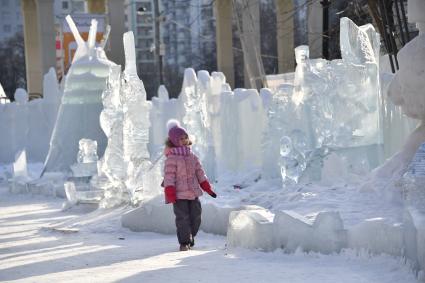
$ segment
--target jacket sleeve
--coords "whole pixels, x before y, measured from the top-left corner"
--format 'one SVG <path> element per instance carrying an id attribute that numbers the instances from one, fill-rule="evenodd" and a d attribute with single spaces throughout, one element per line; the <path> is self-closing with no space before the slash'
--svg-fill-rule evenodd
<path id="1" fill-rule="evenodd" d="M 208 179 L 207 178 L 205 174 L 204 170 L 197 156 L 195 156 L 195 173 L 199 184 L 200 184 Z"/>
<path id="2" fill-rule="evenodd" d="M 176 186 L 176 178 L 177 168 L 177 164 L 175 160 L 170 158 L 168 158 L 165 160 L 164 169 L 164 187 L 172 186 Z"/>

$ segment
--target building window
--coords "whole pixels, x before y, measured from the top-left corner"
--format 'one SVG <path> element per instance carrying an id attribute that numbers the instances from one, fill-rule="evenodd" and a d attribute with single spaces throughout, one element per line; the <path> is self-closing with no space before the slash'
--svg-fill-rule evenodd
<path id="1" fill-rule="evenodd" d="M 152 8 L 151 3 L 140 3 L 139 5 L 138 3 L 136 10 L 137 10 L 142 7 L 145 8 L 146 13 L 147 12 L 151 12 L 152 10 Z"/>
<path id="2" fill-rule="evenodd" d="M 145 24 L 149 24 L 153 23 L 153 19 L 152 15 L 146 14 L 142 15 L 137 15 L 137 22 L 140 23 Z"/>
<path id="3" fill-rule="evenodd" d="M 85 2 L 83 1 L 74 1 L 73 4 L 73 11 L 83 13 L 85 12 Z"/>
<path id="4" fill-rule="evenodd" d="M 7 22 L 10 21 L 9 17 L 10 13 L 8 11 L 4 11 L 3 13 L 2 11 L 2 18 L 3 22 Z"/>
<path id="5" fill-rule="evenodd" d="M 138 42 L 137 47 L 142 48 L 148 50 L 150 50 L 153 44 L 153 40 L 149 39 L 138 39 Z"/>
<path id="6" fill-rule="evenodd" d="M 69 9 L 69 5 L 68 1 L 62 1 L 62 9 L 67 10 Z"/>
<path id="7" fill-rule="evenodd" d="M 10 33 L 11 31 L 11 25 L 7 24 L 8 25 L 3 25 L 3 31 L 6 33 Z"/>
<path id="8" fill-rule="evenodd" d="M 150 27 L 138 27 L 137 30 L 137 35 L 142 36 L 152 36 L 153 32 L 152 28 Z"/>
<path id="9" fill-rule="evenodd" d="M 142 52 L 138 52 L 138 60 L 141 61 L 152 61 L 154 58 L 152 53 L 151 52 L 141 51 Z"/>

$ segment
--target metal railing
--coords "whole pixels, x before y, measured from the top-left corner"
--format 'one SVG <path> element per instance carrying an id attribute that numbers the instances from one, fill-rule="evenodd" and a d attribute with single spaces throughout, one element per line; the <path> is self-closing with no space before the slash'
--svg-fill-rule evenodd
<path id="1" fill-rule="evenodd" d="M 399 69 L 397 54 L 398 50 L 400 49 L 415 36 L 417 31 L 413 25 L 409 25 L 407 21 L 406 10 L 407 0 L 368 0 L 369 8 L 383 39 L 384 46 L 389 56 L 391 68 L 393 73 Z"/>

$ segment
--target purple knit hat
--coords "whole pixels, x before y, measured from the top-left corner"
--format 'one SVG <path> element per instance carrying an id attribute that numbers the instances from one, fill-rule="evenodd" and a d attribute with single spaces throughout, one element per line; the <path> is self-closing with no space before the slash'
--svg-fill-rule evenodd
<path id="1" fill-rule="evenodd" d="M 168 136 L 173 145 L 177 147 L 180 146 L 180 138 L 184 135 L 188 136 L 187 132 L 186 131 L 182 126 L 181 128 L 179 121 L 174 119 L 172 119 L 167 122 Z"/>

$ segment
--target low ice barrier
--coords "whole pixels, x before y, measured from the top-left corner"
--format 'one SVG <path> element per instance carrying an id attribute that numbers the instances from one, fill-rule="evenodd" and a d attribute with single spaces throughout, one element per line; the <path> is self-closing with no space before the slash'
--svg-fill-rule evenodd
<path id="1" fill-rule="evenodd" d="M 338 252 L 345 246 L 346 240 L 346 232 L 344 229 L 342 220 L 338 212 L 322 212 L 317 215 L 314 222 L 312 222 L 292 211 L 281 211 L 276 214 L 275 218 L 276 242 L 279 245 L 275 248 L 281 247 L 289 251 L 294 251 L 299 247 L 306 251 L 313 251 L 328 254 L 334 252 Z"/>
<path id="2" fill-rule="evenodd" d="M 327 254 L 340 251 L 346 244 L 346 232 L 343 227 L 343 224 L 338 212 L 320 212 L 313 223 L 304 217 L 292 211 L 281 211 L 274 215 L 270 212 L 266 210 L 252 210 L 250 211 L 244 211 L 234 212 L 230 214 L 229 226 L 227 236 L 228 245 L 234 247 L 254 248 L 269 251 L 281 248 L 287 251 L 292 252 L 299 248 L 305 251 L 313 251 Z"/>
<path id="3" fill-rule="evenodd" d="M 133 231 L 140 232 L 153 232 L 167 234 L 173 234 L 176 230 L 174 222 L 174 216 L 173 212 L 172 205 L 168 205 L 164 204 L 162 197 L 158 197 L 148 202 L 143 204 L 139 207 L 128 212 L 121 217 L 122 226 L 127 228 Z"/>
<path id="4" fill-rule="evenodd" d="M 409 259 L 414 265 L 415 270 L 417 270 L 422 273 L 422 278 L 425 278 L 425 273 L 424 275 L 425 267 L 425 218 L 424 214 L 419 212 L 412 208 L 408 208 L 405 212 L 403 218 L 403 246 L 404 254 L 401 254 Z"/>
<path id="5" fill-rule="evenodd" d="M 385 218 L 374 218 L 372 219 L 367 219 L 363 222 L 351 228 L 348 233 L 348 247 L 355 249 L 365 249 L 374 253 L 385 253 L 393 255 L 402 255 L 403 245 L 403 227 L 401 223 L 396 223 L 392 224 L 387 222 Z"/>
<path id="6" fill-rule="evenodd" d="M 141 206 L 130 211 L 123 215 L 121 219 L 122 226 L 137 232 L 154 232 L 168 234 L 174 234 L 176 230 L 175 223 L 175 217 L 173 212 L 172 205 L 165 204 L 162 195 L 149 201 L 141 204 Z M 202 204 L 202 221 L 200 229 L 205 232 L 220 235 L 226 235 L 228 226 L 229 216 L 232 211 L 238 211 L 240 210 L 247 211 L 259 209 L 261 207 L 255 206 L 225 207 L 218 207 L 213 204 Z"/>
<path id="7" fill-rule="evenodd" d="M 314 222 L 292 211 L 279 211 L 274 215 L 266 210 L 237 211 L 230 214 L 227 242 L 230 247 L 241 247 L 251 249 L 258 249 L 266 251 L 270 251 L 280 248 L 290 252 L 300 249 L 307 252 L 312 251 L 327 254 L 338 252 L 345 248 L 350 248 L 358 250 L 365 250 L 369 252 L 378 254 L 383 253 L 407 258 L 416 272 L 418 272 L 420 278 L 424 277 L 425 263 L 425 218 L 423 214 L 411 208 L 406 208 L 402 223 L 390 223 L 382 218 L 368 219 L 348 229 L 345 229 L 339 212 L 322 212 L 317 215 Z"/>
<path id="8" fill-rule="evenodd" d="M 258 249 L 266 251 L 272 250 L 274 245 L 273 230 L 273 214 L 264 209 L 258 209 L 256 210 L 250 210 L 234 211 L 230 213 L 228 230 L 227 233 L 227 242 L 229 246 L 238 246 L 251 249 Z"/>

